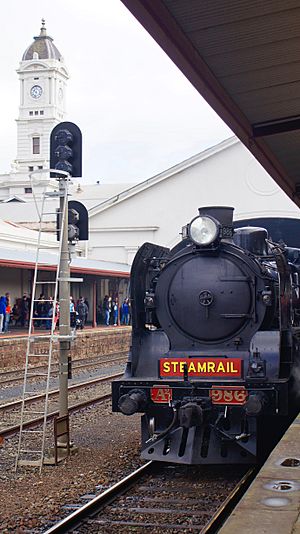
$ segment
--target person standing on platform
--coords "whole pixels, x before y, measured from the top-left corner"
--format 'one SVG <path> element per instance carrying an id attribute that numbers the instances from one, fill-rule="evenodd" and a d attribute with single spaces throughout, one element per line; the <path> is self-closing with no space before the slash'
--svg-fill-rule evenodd
<path id="1" fill-rule="evenodd" d="M 107 295 L 105 295 L 103 302 L 103 308 L 105 315 L 105 322 L 106 326 L 109 326 L 110 317 L 111 309 L 111 300 L 109 296 Z"/>
<path id="2" fill-rule="evenodd" d="M 119 313 L 118 306 L 118 298 L 117 298 L 113 301 L 112 305 L 113 313 L 114 326 L 117 326 L 118 324 L 118 311 Z"/>
<path id="3" fill-rule="evenodd" d="M 87 298 L 85 296 L 84 300 L 84 304 L 85 303 L 87 307 L 87 311 L 85 319 L 85 324 L 87 323 L 89 312 L 89 303 Z"/>
<path id="4" fill-rule="evenodd" d="M 6 298 L 5 296 L 1 296 L 0 301 L 0 333 L 3 333 L 3 326 L 5 318 L 6 310 Z"/>
<path id="5" fill-rule="evenodd" d="M 74 301 L 72 296 L 70 296 L 70 324 L 71 328 L 75 328 L 76 326 L 76 315 Z"/>
<path id="6" fill-rule="evenodd" d="M 21 325 L 22 327 L 26 327 L 28 323 L 29 309 L 29 300 L 26 294 L 24 294 L 21 303 Z"/>
<path id="7" fill-rule="evenodd" d="M 77 313 L 78 311 L 78 315 L 80 322 L 80 328 L 83 329 L 85 325 L 86 320 L 88 313 L 88 308 L 83 297 L 81 297 L 76 309 Z"/>
<path id="8" fill-rule="evenodd" d="M 123 303 L 122 306 L 122 324 L 128 326 L 129 322 L 129 300 L 126 298 Z"/>
<path id="9" fill-rule="evenodd" d="M 46 316 L 50 318 L 46 320 L 46 329 L 50 331 L 52 327 L 52 319 L 54 311 L 53 304 L 53 298 L 51 297 L 49 297 L 49 308 Z"/>
<path id="10" fill-rule="evenodd" d="M 37 303 L 36 310 L 37 311 L 36 315 L 37 321 L 35 321 L 35 327 L 40 327 L 38 328 L 46 327 L 46 323 L 48 310 L 47 301 L 46 303 L 45 294 L 41 293 Z"/>
<path id="11" fill-rule="evenodd" d="M 10 294 L 8 291 L 5 295 L 6 301 L 6 311 L 5 315 L 3 331 L 6 332 L 8 331 L 9 321 L 10 323 L 11 307 Z"/>

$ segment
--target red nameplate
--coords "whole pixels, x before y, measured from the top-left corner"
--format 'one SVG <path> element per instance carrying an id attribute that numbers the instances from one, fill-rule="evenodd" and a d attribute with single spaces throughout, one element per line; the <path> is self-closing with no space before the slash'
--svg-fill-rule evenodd
<path id="1" fill-rule="evenodd" d="M 242 360 L 235 358 L 212 358 L 204 357 L 202 358 L 164 358 L 160 359 L 160 376 L 162 377 L 183 376 L 185 364 L 187 365 L 188 376 L 204 378 L 209 377 L 228 377 L 241 378 L 242 366 Z"/>

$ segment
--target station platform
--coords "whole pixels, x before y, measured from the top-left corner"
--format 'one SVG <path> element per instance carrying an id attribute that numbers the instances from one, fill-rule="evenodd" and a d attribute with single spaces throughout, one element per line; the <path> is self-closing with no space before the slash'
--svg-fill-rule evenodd
<path id="1" fill-rule="evenodd" d="M 95 327 L 86 327 L 82 330 L 77 330 L 74 340 L 71 344 L 71 354 L 72 360 L 97 356 L 103 354 L 128 351 L 131 337 L 131 326 L 106 326 L 102 325 Z M 10 369 L 18 369 L 23 367 L 27 348 L 28 330 L 16 329 L 12 329 L 12 331 L 4 333 L 0 337 L 0 371 L 6 371 Z M 41 337 L 41 343 L 43 343 L 43 336 L 49 335 L 49 331 L 42 329 L 35 329 L 34 337 Z M 53 359 L 54 363 L 58 357 L 57 351 L 54 351 Z M 46 338 L 45 339 L 45 346 L 48 346 Z"/>
<path id="2" fill-rule="evenodd" d="M 91 326 L 90 324 L 86 324 L 83 330 L 76 330 L 76 334 L 84 331 L 93 332 L 118 331 L 118 329 L 127 330 L 131 328 L 130 326 L 116 325 L 118 326 L 110 325 L 109 326 L 103 325 Z M 13 327 L 6 332 L 0 332 L 0 340 L 14 337 L 18 338 L 23 337 L 28 337 L 28 328 L 17 327 Z M 49 333 L 48 330 L 40 328 L 36 328 L 34 334 L 35 335 L 44 335 Z M 57 330 L 54 332 L 56 333 L 59 331 Z"/>
<path id="3" fill-rule="evenodd" d="M 295 419 L 269 457 L 250 486 L 246 493 L 223 526 L 218 532 L 222 534 L 233 534 L 237 533 L 252 534 L 300 534 L 300 413 Z"/>

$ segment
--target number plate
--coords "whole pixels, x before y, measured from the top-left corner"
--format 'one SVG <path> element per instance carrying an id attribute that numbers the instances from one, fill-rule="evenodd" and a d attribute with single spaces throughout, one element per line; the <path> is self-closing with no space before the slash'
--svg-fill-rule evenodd
<path id="1" fill-rule="evenodd" d="M 248 393 L 244 386 L 212 386 L 211 390 L 209 391 L 209 395 L 213 404 L 240 405 L 244 405 L 248 397 Z"/>
<path id="2" fill-rule="evenodd" d="M 155 403 L 169 403 L 172 399 L 172 390 L 173 389 L 168 386 L 158 386 L 154 385 L 151 389 L 151 400 Z"/>

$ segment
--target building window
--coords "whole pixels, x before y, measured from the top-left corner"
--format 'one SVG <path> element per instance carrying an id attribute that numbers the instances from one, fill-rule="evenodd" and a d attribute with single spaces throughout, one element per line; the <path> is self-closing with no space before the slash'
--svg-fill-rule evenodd
<path id="1" fill-rule="evenodd" d="M 44 115 L 44 111 L 42 109 L 40 112 L 40 115 Z"/>
<path id="2" fill-rule="evenodd" d="M 37 115 L 38 115 L 38 111 L 35 111 L 34 114 Z"/>
<path id="3" fill-rule="evenodd" d="M 38 166 L 38 169 L 41 170 L 43 169 L 43 166 Z"/>
<path id="4" fill-rule="evenodd" d="M 29 111 L 29 115 L 32 116 L 33 115 L 33 111 Z"/>
<path id="5" fill-rule="evenodd" d="M 33 154 L 40 154 L 40 137 L 33 137 L 32 140 L 32 146 Z"/>
<path id="6" fill-rule="evenodd" d="M 34 77 L 34 80 L 39 80 L 39 77 Z"/>
<path id="7" fill-rule="evenodd" d="M 28 168 L 30 173 L 31 172 L 35 169 L 34 168 L 33 166 L 29 166 Z"/>
<path id="8" fill-rule="evenodd" d="M 32 193 L 32 188 L 30 187 L 25 187 L 24 190 L 25 194 L 29 194 Z"/>

